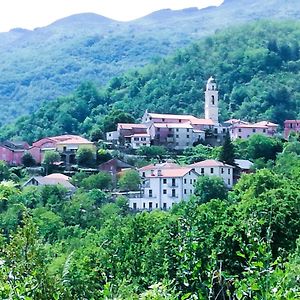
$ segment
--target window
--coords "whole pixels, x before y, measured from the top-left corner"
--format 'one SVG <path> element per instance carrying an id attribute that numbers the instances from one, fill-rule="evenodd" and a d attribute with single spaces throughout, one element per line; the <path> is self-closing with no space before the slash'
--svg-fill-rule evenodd
<path id="1" fill-rule="evenodd" d="M 180 123 L 183 121 L 180 119 L 179 122 Z"/>
<path id="2" fill-rule="evenodd" d="M 177 133 L 176 138 L 179 138 L 179 135 Z"/>
<path id="3" fill-rule="evenodd" d="M 187 194 L 187 190 L 185 188 L 184 190 L 184 194 Z"/>
<path id="4" fill-rule="evenodd" d="M 143 171 L 142 176 L 145 177 L 145 172 L 144 173 Z"/>
<path id="5" fill-rule="evenodd" d="M 165 120 L 166 119 L 162 118 L 162 122 L 165 122 Z"/>
<path id="6" fill-rule="evenodd" d="M 211 97 L 212 102 L 211 100 L 211 104 L 214 105 L 215 105 L 215 98 L 213 94 Z"/>
<path id="7" fill-rule="evenodd" d="M 242 129 L 240 128 L 239 127 L 238 132 L 242 132 Z"/>
<path id="8" fill-rule="evenodd" d="M 179 132 L 179 129 L 177 127 L 176 132 Z"/>
<path id="9" fill-rule="evenodd" d="M 191 136 L 187 135 L 187 139 L 188 138 Z"/>
<path id="10" fill-rule="evenodd" d="M 163 184 L 167 184 L 167 179 L 164 178 L 163 180 Z"/>
<path id="11" fill-rule="evenodd" d="M 167 203 L 163 203 L 163 209 L 166 210 L 167 208 Z"/>
<path id="12" fill-rule="evenodd" d="M 204 174 L 204 168 L 201 168 L 201 174 Z"/>
<path id="13" fill-rule="evenodd" d="M 172 189 L 172 197 L 176 197 L 176 190 L 174 189 Z"/>
<path id="14" fill-rule="evenodd" d="M 153 197 L 153 192 L 150 188 L 149 192 L 149 196 L 150 198 Z"/>
<path id="15" fill-rule="evenodd" d="M 188 132 L 191 130 L 187 129 L 187 133 Z"/>
<path id="16" fill-rule="evenodd" d="M 224 174 L 224 168 L 221 168 L 221 174 Z"/>
<path id="17" fill-rule="evenodd" d="M 157 128 L 157 131 L 160 132 L 160 128 Z"/>
<path id="18" fill-rule="evenodd" d="M 134 140 L 135 141 L 139 141 L 139 138 L 135 137 Z"/>
<path id="19" fill-rule="evenodd" d="M 187 182 L 187 179 L 184 179 L 184 184 L 188 183 Z"/>
<path id="20" fill-rule="evenodd" d="M 133 209 L 136 210 L 137 208 L 137 203 L 133 203 Z"/>
<path id="21" fill-rule="evenodd" d="M 152 209 L 153 205 L 153 203 L 151 202 L 149 202 L 149 209 Z"/>
<path id="22" fill-rule="evenodd" d="M 194 184 L 196 183 L 196 179 L 193 180 Z"/>
<path id="23" fill-rule="evenodd" d="M 212 174 L 214 173 L 214 169 L 212 167 L 210 170 L 211 175 Z"/>
<path id="24" fill-rule="evenodd" d="M 263 133 L 267 132 L 266 131 L 266 129 L 263 129 Z"/>
<path id="25" fill-rule="evenodd" d="M 156 208 L 158 208 L 158 203 L 156 203 Z"/>
<path id="26" fill-rule="evenodd" d="M 228 185 L 232 184 L 231 183 L 230 179 L 228 179 Z"/>
<path id="27" fill-rule="evenodd" d="M 190 179 L 190 184 L 192 184 L 192 179 Z"/>
<path id="28" fill-rule="evenodd" d="M 254 127 L 252 131 L 254 134 L 256 131 L 256 129 Z"/>
<path id="29" fill-rule="evenodd" d="M 172 132 L 172 130 L 173 129 L 169 128 L 169 132 Z"/>
<path id="30" fill-rule="evenodd" d="M 191 188 L 190 190 L 190 194 L 193 194 L 193 192 Z"/>
<path id="31" fill-rule="evenodd" d="M 167 190 L 165 188 L 163 191 L 163 194 L 167 194 Z"/>
<path id="32" fill-rule="evenodd" d="M 230 169 L 228 169 L 228 173 L 230 176 L 231 171 L 230 173 Z"/>
<path id="33" fill-rule="evenodd" d="M 172 178 L 172 186 L 176 186 L 176 179 L 174 178 Z"/>
<path id="34" fill-rule="evenodd" d="M 143 207 L 145 210 L 146 205 L 147 204 L 143 203 Z"/>

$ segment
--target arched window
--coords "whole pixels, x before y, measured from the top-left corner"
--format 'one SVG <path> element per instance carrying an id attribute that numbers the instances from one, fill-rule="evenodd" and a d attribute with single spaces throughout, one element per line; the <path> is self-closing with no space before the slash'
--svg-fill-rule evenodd
<path id="1" fill-rule="evenodd" d="M 213 94 L 211 97 L 211 101 L 212 105 L 215 105 L 215 98 Z"/>

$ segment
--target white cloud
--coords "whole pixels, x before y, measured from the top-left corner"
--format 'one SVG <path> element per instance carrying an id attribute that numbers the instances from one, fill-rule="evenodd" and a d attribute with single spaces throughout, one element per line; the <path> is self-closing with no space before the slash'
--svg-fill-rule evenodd
<path id="1" fill-rule="evenodd" d="M 85 12 L 93 12 L 116 20 L 125 21 L 134 19 L 163 8 L 180 9 L 190 7 L 197 7 L 201 8 L 211 5 L 220 5 L 224 0 L 1 0 L 0 5 L 0 32 L 7 31 L 12 28 L 19 27 L 30 29 L 37 27 L 45 26 L 56 20 L 73 14 Z"/>

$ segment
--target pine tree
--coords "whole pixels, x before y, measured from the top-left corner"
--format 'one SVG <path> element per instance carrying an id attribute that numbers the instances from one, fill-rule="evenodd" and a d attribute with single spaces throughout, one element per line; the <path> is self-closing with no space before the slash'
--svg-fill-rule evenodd
<path id="1" fill-rule="evenodd" d="M 235 153 L 235 151 L 233 143 L 231 141 L 230 137 L 229 132 L 227 132 L 224 140 L 224 144 L 223 145 L 220 153 L 219 158 L 220 161 L 230 165 L 234 165 Z"/>

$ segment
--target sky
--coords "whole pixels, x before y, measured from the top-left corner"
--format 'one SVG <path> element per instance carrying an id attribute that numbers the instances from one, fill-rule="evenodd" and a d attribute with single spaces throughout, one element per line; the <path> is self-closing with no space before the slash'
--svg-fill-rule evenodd
<path id="1" fill-rule="evenodd" d="M 13 28 L 19 27 L 29 29 L 45 26 L 61 18 L 77 13 L 92 12 L 120 21 L 126 21 L 138 18 L 157 10 L 166 8 L 177 9 L 181 9 L 191 7 L 203 8 L 212 5 L 220 5 L 224 0 L 0 0 L 0 32 L 8 31 Z"/>

